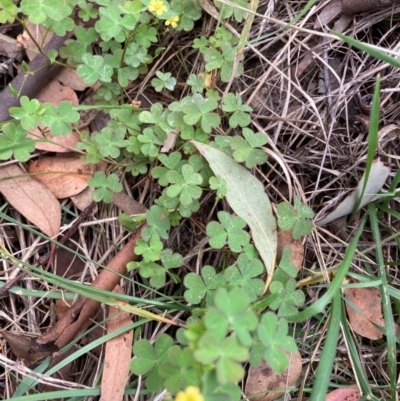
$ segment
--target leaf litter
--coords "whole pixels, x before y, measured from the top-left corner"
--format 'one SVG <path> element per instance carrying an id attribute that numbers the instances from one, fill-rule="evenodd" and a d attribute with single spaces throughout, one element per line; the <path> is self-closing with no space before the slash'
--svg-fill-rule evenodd
<path id="1" fill-rule="evenodd" d="M 324 128 L 318 125 L 318 119 L 314 112 L 310 111 L 301 91 L 295 94 L 285 77 L 273 69 L 267 70 L 267 66 L 257 67 L 265 75 L 266 91 L 262 97 L 264 111 L 259 116 L 267 133 L 276 133 L 277 146 L 286 150 L 284 164 L 299 177 L 303 178 L 303 191 L 309 196 L 308 201 L 314 210 L 327 205 L 337 205 L 342 193 L 349 188 L 354 188 L 359 180 L 359 161 L 365 153 L 362 143 L 365 138 L 353 133 L 351 138 L 340 133 L 340 123 L 338 129 L 334 128 L 334 132 L 329 145 L 332 150 L 331 159 L 322 162 L 322 153 L 325 149 L 321 137 Z M 318 241 L 308 239 L 304 250 L 305 256 L 304 264 L 309 270 L 321 265 L 329 269 L 337 259 L 331 255 L 340 255 L 341 245 L 335 242 L 335 232 L 322 232 L 317 230 L 315 234 Z M 333 104 L 328 111 L 337 118 L 341 117 L 341 113 L 353 113 L 347 105 L 351 103 L 354 92 L 368 92 L 368 87 L 371 83 L 371 65 L 367 62 L 357 75 L 353 73 L 350 79 L 344 74 L 338 73 L 345 92 L 333 92 L 333 98 L 339 100 Z M 330 103 L 313 92 L 314 82 L 309 77 L 313 72 L 326 69 L 327 61 L 323 53 L 318 62 L 308 65 L 305 69 L 304 84 L 310 97 L 316 102 L 321 115 L 329 116 L 324 102 Z M 305 38 L 301 44 L 294 41 L 288 42 L 287 54 L 278 45 L 272 54 L 274 64 L 278 63 L 293 55 L 304 55 L 305 51 L 315 45 Z M 263 184 L 275 186 L 269 193 L 275 201 L 280 198 L 276 195 L 280 191 L 285 195 L 279 170 L 272 166 L 273 174 L 265 175 Z M 363 34 L 380 20 L 373 14 L 369 16 L 354 16 L 354 28 L 358 34 Z M 308 324 L 304 329 L 304 335 L 298 338 L 308 341 L 307 346 L 302 348 L 302 354 L 307 356 L 309 352 L 315 345 L 312 327 Z M 330 42 L 332 52 L 339 52 L 348 56 L 348 60 L 354 60 L 354 56 L 358 56 L 334 43 Z M 382 119 L 387 120 L 396 119 L 396 111 L 382 108 Z M 254 86 L 249 73 L 249 81 L 243 82 L 245 95 L 254 91 Z M 276 4 L 271 13 L 285 15 L 281 4 Z M 368 352 L 375 349 L 373 345 L 361 355 L 372 367 L 374 363 L 368 360 Z M 348 376 L 340 372 L 334 375 L 333 379 L 348 381 Z M 273 42 L 274 46 L 281 40 L 286 40 L 286 33 L 281 33 Z M 321 180 L 315 185 L 317 172 L 321 168 L 324 173 Z M 121 232 L 113 232 L 115 227 L 105 226 L 116 239 Z M 294 16 L 302 5 L 290 4 Z M 255 24 L 255 29 L 265 25 L 265 20 L 258 19 Z M 310 17 L 305 26 L 311 29 L 315 19 Z M 149 196 L 146 188 L 141 194 L 142 200 Z M 390 157 L 391 150 L 384 146 L 385 156 Z M 387 95 L 388 101 L 396 105 L 396 99 Z M 332 2 L 325 1 L 320 3 L 320 9 Z M 391 70 L 392 77 L 395 81 L 399 75 Z M 348 147 L 352 149 L 351 159 L 346 151 Z M 291 57 L 291 64 L 296 64 L 295 58 Z M 255 76 L 254 83 L 258 81 L 260 76 Z M 310 289 L 311 299 L 315 293 Z M 389 37 L 386 42 L 391 47 Z M 354 72 L 350 66 L 347 71 Z M 283 73 L 288 72 L 283 66 Z M 312 374 L 308 379 L 312 382 Z M 352 180 L 348 176 L 357 178 Z M 391 247 L 388 252 L 393 252 Z"/>

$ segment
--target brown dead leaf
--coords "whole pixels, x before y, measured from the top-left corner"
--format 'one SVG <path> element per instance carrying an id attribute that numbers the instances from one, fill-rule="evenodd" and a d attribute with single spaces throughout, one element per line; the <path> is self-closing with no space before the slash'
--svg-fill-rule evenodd
<path id="1" fill-rule="evenodd" d="M 372 340 L 376 340 L 383 337 L 383 333 L 374 326 L 373 323 L 381 327 L 384 327 L 384 321 L 382 313 L 382 304 L 379 290 L 375 288 L 370 287 L 368 288 L 347 288 L 345 291 L 345 297 L 362 312 L 362 315 L 351 306 L 350 304 L 346 303 L 346 308 L 348 315 L 351 328 L 358 334 Z"/>
<path id="2" fill-rule="evenodd" d="M 74 253 L 79 251 L 77 243 L 79 243 L 79 235 L 75 235 L 72 237 L 73 241 L 67 241 L 64 245 L 69 248 L 69 250 L 62 247 L 58 247 L 54 261 L 54 273 L 62 277 L 75 280 L 80 278 L 84 269 L 85 265 L 85 261 Z"/>
<path id="3" fill-rule="evenodd" d="M 297 352 L 291 355 L 289 368 L 284 373 L 277 375 L 264 360 L 258 368 L 250 367 L 245 388 L 245 395 L 253 401 L 272 401 L 284 394 L 286 387 L 295 383 L 300 376 L 302 369 L 302 360 L 299 352 Z M 281 389 L 283 391 L 276 391 Z"/>
<path id="4" fill-rule="evenodd" d="M 360 12 L 364 12 L 371 11 L 383 8 L 390 8 L 395 5 L 400 5 L 400 0 L 342 0 L 343 6 L 343 14 L 352 14 Z"/>
<path id="5" fill-rule="evenodd" d="M 92 193 L 94 192 L 94 188 L 92 187 L 87 187 L 84 191 L 74 196 L 71 196 L 71 199 L 75 206 L 81 211 L 85 210 L 93 201 Z M 96 213 L 97 209 L 97 203 L 94 208 L 92 213 Z"/>
<path id="6" fill-rule="evenodd" d="M 343 388 L 341 389 L 337 389 L 329 393 L 326 397 L 326 401 L 358 401 L 361 395 L 357 388 Z"/>
<path id="7" fill-rule="evenodd" d="M 133 329 L 119 336 L 108 341 L 106 345 L 104 365 L 101 387 L 101 396 L 100 401 L 122 401 L 126 384 L 128 377 L 131 357 L 133 338 Z M 121 313 L 120 309 L 115 307 L 109 307 L 109 314 L 110 319 L 107 326 L 108 334 L 133 323 L 129 314 L 125 312 Z M 124 293 L 121 287 L 118 284 L 113 291 L 122 294 Z"/>
<path id="8" fill-rule="evenodd" d="M 285 246 L 289 246 L 291 253 L 291 261 L 295 266 L 298 273 L 302 267 L 304 256 L 304 248 L 300 240 L 294 240 L 292 236 L 292 231 L 282 231 L 278 234 L 277 251 L 277 261 L 280 261 L 282 256 L 283 250 Z"/>
<path id="9" fill-rule="evenodd" d="M 27 175 L 27 173 L 15 164 L 0 167 L 0 191 L 9 203 L 29 221 L 38 227 L 44 233 L 50 237 L 54 237 L 59 233 L 61 221 L 61 210 L 59 202 L 49 189 L 33 178 Z"/>
<path id="10" fill-rule="evenodd" d="M 27 364 L 33 363 L 50 355 L 54 352 L 54 349 L 50 349 L 45 351 L 38 352 L 33 354 L 29 352 L 32 340 L 31 338 L 24 335 L 13 332 L 10 332 L 6 330 L 0 329 L 0 335 L 4 337 L 11 349 L 13 353 L 16 357 L 24 359 Z"/>
<path id="11" fill-rule="evenodd" d="M 35 139 L 44 138 L 44 136 L 51 141 L 36 142 L 36 149 L 53 152 L 65 153 L 73 151 L 80 138 L 78 133 L 73 131 L 71 134 L 64 136 L 52 136 L 49 129 L 44 129 L 43 125 L 39 125 L 40 128 L 34 129 L 29 131 L 28 137 Z M 61 85 L 58 81 L 52 80 L 39 93 L 36 98 L 42 103 L 49 102 L 56 106 L 62 101 L 70 101 L 74 106 L 79 104 L 78 98 L 74 90 L 68 87 Z M 44 131 L 44 135 L 43 137 L 42 131 Z"/>
<path id="12" fill-rule="evenodd" d="M 59 157 L 49 157 L 36 160 L 31 163 L 28 168 L 29 173 L 34 174 L 35 178 L 42 183 L 59 199 L 65 198 L 78 194 L 87 188 L 87 180 L 94 174 L 95 166 L 83 161 L 79 156 Z"/>

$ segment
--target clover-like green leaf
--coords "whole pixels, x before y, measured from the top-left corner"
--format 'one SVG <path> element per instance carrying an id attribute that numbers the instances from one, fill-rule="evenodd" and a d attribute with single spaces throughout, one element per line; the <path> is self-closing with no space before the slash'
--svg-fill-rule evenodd
<path id="1" fill-rule="evenodd" d="M 184 164 L 181 169 L 180 175 L 176 170 L 171 170 L 167 173 L 167 177 L 168 181 L 172 184 L 166 190 L 166 194 L 170 197 L 174 198 L 179 196 L 179 200 L 182 205 L 186 206 L 190 206 L 193 202 L 201 197 L 202 189 L 198 186 L 204 182 L 200 174 L 195 172 L 192 166 L 188 164 Z"/>
<path id="2" fill-rule="evenodd" d="M 12 23 L 15 21 L 15 17 L 16 17 L 18 13 L 18 9 L 16 5 L 14 4 L 13 0 L 1 0 L 0 3 L 0 23 L 3 24 L 7 22 Z"/>
<path id="3" fill-rule="evenodd" d="M 32 138 L 27 138 L 27 131 L 22 128 L 21 125 L 14 122 L 9 122 L 2 127 L 2 134 L 0 134 L 0 160 L 7 160 L 11 158 L 13 154 L 16 159 L 21 162 L 25 162 L 30 158 L 30 154 L 35 150 L 35 142 Z"/>
<path id="4" fill-rule="evenodd" d="M 210 189 L 217 191 L 216 194 L 216 198 L 217 200 L 221 199 L 226 195 L 227 191 L 227 184 L 226 180 L 220 177 L 211 177 L 209 181 Z"/>
<path id="5" fill-rule="evenodd" d="M 138 239 L 137 244 L 134 250 L 136 255 L 142 255 L 144 262 L 153 262 L 161 259 L 161 250 L 163 249 L 163 245 L 158 235 L 153 234 L 149 241 L 145 241 L 142 239 Z"/>
<path id="6" fill-rule="evenodd" d="M 182 349 L 179 345 L 174 345 L 169 349 L 168 354 L 169 361 L 160 365 L 159 370 L 159 375 L 165 379 L 164 385 L 169 392 L 174 393 L 189 386 L 194 386 L 198 387 L 200 384 L 200 379 L 199 370 L 196 368 L 192 350 L 186 347 Z"/>
<path id="7" fill-rule="evenodd" d="M 168 353 L 173 344 L 173 340 L 169 335 L 161 334 L 154 343 L 154 347 L 149 341 L 143 339 L 135 342 L 133 349 L 134 358 L 131 362 L 130 368 L 133 373 L 137 375 L 141 375 L 148 374 L 146 381 L 146 385 L 147 389 L 153 392 L 161 390 L 163 386 L 163 381 L 159 373 L 159 368 L 161 365 L 169 360 Z"/>
<path id="8" fill-rule="evenodd" d="M 68 64 L 73 65 L 77 63 L 82 63 L 82 56 L 85 54 L 90 52 L 90 45 L 98 38 L 98 34 L 94 28 L 90 28 L 86 29 L 83 27 L 77 26 L 74 31 L 76 38 L 75 40 L 70 39 L 65 41 L 65 47 L 60 48 L 60 54 L 63 58 L 67 59 Z"/>
<path id="9" fill-rule="evenodd" d="M 278 226 L 284 231 L 288 230 L 293 229 L 292 233 L 293 239 L 299 239 L 303 235 L 307 235 L 311 232 L 312 228 L 312 221 L 310 220 L 314 215 L 312 209 L 307 206 L 302 204 L 299 198 L 296 195 L 294 200 L 296 209 L 288 203 L 282 203 L 277 206 L 278 217 Z"/>
<path id="10" fill-rule="evenodd" d="M 92 195 L 94 200 L 98 202 L 102 200 L 106 203 L 111 203 L 113 199 L 112 192 L 118 192 L 122 191 L 122 185 L 119 180 L 116 174 L 111 174 L 106 176 L 104 172 L 99 171 L 94 174 L 94 176 L 88 179 L 88 185 L 92 187 L 96 188 Z"/>
<path id="11" fill-rule="evenodd" d="M 48 16 L 52 21 L 59 21 L 71 14 L 72 9 L 65 0 L 22 0 L 21 5 L 21 10 L 25 15 L 29 16 L 30 21 L 35 24 L 40 24 L 44 22 Z"/>
<path id="12" fill-rule="evenodd" d="M 238 126 L 245 127 L 250 124 L 251 120 L 250 116 L 248 113 L 252 111 L 251 107 L 242 103 L 242 97 L 238 94 L 228 93 L 225 98 L 222 106 L 222 110 L 229 113 L 232 113 L 229 119 L 229 123 L 230 127 L 235 128 Z"/>
<path id="13" fill-rule="evenodd" d="M 201 338 L 198 343 L 198 349 L 195 350 L 194 355 L 196 360 L 203 364 L 212 364 L 216 366 L 217 377 L 219 384 L 234 383 L 240 380 L 243 374 L 243 368 L 240 362 L 246 361 L 248 357 L 248 350 L 240 344 L 235 334 L 233 334 L 226 338 L 221 339 L 216 337 L 212 334 L 207 332 Z"/>
<path id="14" fill-rule="evenodd" d="M 103 41 L 109 41 L 114 38 L 118 42 L 123 42 L 125 38 L 125 32 L 129 31 L 134 29 L 138 20 L 138 16 L 131 14 L 121 16 L 121 11 L 117 5 L 113 4 L 110 4 L 106 7 L 100 7 L 99 9 L 100 19 L 95 23 L 95 28 L 100 34 Z"/>
<path id="15" fill-rule="evenodd" d="M 245 138 L 238 136 L 231 137 L 230 146 L 233 152 L 233 156 L 237 162 L 245 162 L 247 168 L 254 168 L 257 164 L 261 164 L 265 163 L 267 159 L 267 155 L 265 151 L 261 149 L 257 149 L 257 147 L 261 146 L 267 142 L 267 138 L 261 133 L 254 134 L 253 131 L 247 128 L 243 128 L 243 135 Z"/>
<path id="16" fill-rule="evenodd" d="M 270 286 L 270 291 L 272 295 L 277 295 L 277 298 L 269 305 L 272 310 L 278 310 L 278 316 L 287 317 L 285 316 L 295 315 L 298 311 L 297 307 L 303 305 L 305 301 L 304 293 L 300 290 L 296 290 L 296 281 L 293 279 L 289 279 L 285 285 L 278 281 L 273 281 Z"/>
<path id="17" fill-rule="evenodd" d="M 242 251 L 242 247 L 249 243 L 249 234 L 245 231 L 243 229 L 246 225 L 245 221 L 239 216 L 230 216 L 226 211 L 220 211 L 218 214 L 218 218 L 222 224 L 212 221 L 207 224 L 206 231 L 207 234 L 210 238 L 209 242 L 212 247 L 216 249 L 221 249 L 228 241 L 229 248 L 233 251 L 238 253 Z"/>
<path id="18" fill-rule="evenodd" d="M 263 356 L 265 360 L 277 374 L 283 373 L 289 365 L 289 359 L 283 350 L 293 353 L 297 350 L 296 344 L 292 337 L 287 335 L 288 329 L 288 322 L 283 318 L 278 319 L 276 315 L 272 312 L 268 312 L 263 315 L 257 329 L 258 335 L 261 342 L 265 348 L 264 354 Z"/>
<path id="19" fill-rule="evenodd" d="M 190 74 L 189 77 L 186 82 L 187 82 L 188 85 L 191 86 L 193 94 L 194 93 L 203 93 L 205 86 L 204 80 L 202 76 L 197 76 L 193 74 Z"/>
<path id="20" fill-rule="evenodd" d="M 47 126 L 50 127 L 51 132 L 54 136 L 65 135 L 69 135 L 72 131 L 71 123 L 76 123 L 80 117 L 79 113 L 73 110 L 73 106 L 71 102 L 67 101 L 63 101 L 56 107 L 50 103 L 46 103 L 42 106 L 45 108 L 45 111 L 41 117 L 41 121 Z"/>
<path id="21" fill-rule="evenodd" d="M 224 19 L 228 19 L 229 18 L 233 15 L 236 21 L 240 23 L 246 17 L 247 13 L 247 11 L 243 10 L 243 8 L 248 9 L 249 7 L 249 2 L 246 0 L 233 0 L 232 3 L 236 4 L 242 8 L 239 8 L 232 5 L 229 5 L 225 3 L 220 2 L 222 1 L 215 0 L 215 4 L 220 10 L 220 17 Z"/>
<path id="22" fill-rule="evenodd" d="M 169 154 L 170 155 L 164 154 L 158 154 L 158 158 L 162 163 L 165 167 L 161 166 L 157 166 L 152 169 L 151 173 L 154 178 L 158 179 L 158 184 L 162 186 L 166 186 L 170 183 L 167 178 L 167 175 L 170 170 L 179 170 L 186 161 L 182 161 L 182 156 L 181 152 L 176 151 Z"/>
<path id="23" fill-rule="evenodd" d="M 103 57 L 99 55 L 94 56 L 90 53 L 86 53 L 82 55 L 82 60 L 84 64 L 78 66 L 77 71 L 78 75 L 88 84 L 91 85 L 95 83 L 99 80 L 105 82 L 111 82 L 111 77 L 113 74 L 113 69 L 110 65 L 106 64 Z"/>
<path id="24" fill-rule="evenodd" d="M 242 344 L 246 346 L 250 346 L 252 342 L 252 337 L 250 333 L 257 327 L 258 320 L 256 315 L 253 311 L 249 310 L 250 299 L 245 290 L 238 288 L 234 288 L 229 292 L 224 288 L 219 288 L 216 293 L 214 298 L 215 308 L 208 309 L 205 316 L 204 321 L 208 331 L 219 338 L 225 337 L 227 330 L 231 326 Z"/>
<path id="25" fill-rule="evenodd" d="M 21 125 L 23 129 L 28 130 L 32 129 L 37 127 L 42 116 L 45 111 L 45 109 L 39 101 L 35 99 L 29 100 L 28 96 L 22 96 L 20 100 L 21 107 L 11 107 L 9 110 L 10 115 L 14 117 L 16 120 L 20 120 Z"/>
<path id="26" fill-rule="evenodd" d="M 124 139 L 125 135 L 124 129 L 118 131 L 114 130 L 107 126 L 108 127 L 103 128 L 100 133 L 94 134 L 93 138 L 95 142 L 98 146 L 100 154 L 104 157 L 110 157 L 115 158 L 119 157 L 120 153 L 120 149 L 128 145 L 128 141 Z"/>
<path id="27" fill-rule="evenodd" d="M 248 296 L 251 302 L 255 301 L 262 293 L 264 288 L 264 283 L 262 279 L 257 278 L 263 273 L 265 269 L 262 263 L 259 259 L 254 259 L 250 260 L 246 254 L 240 254 L 237 263 L 238 266 L 230 266 L 224 270 L 225 281 L 231 286 L 242 288 Z"/>
<path id="28" fill-rule="evenodd" d="M 220 116 L 216 113 L 212 113 L 213 110 L 217 109 L 218 103 L 215 99 L 209 98 L 205 99 L 202 95 L 197 93 L 192 96 L 192 102 L 185 104 L 182 108 L 183 113 L 185 114 L 183 118 L 184 122 L 190 125 L 195 125 L 193 124 L 199 123 L 204 132 L 211 133 L 212 129 L 217 127 L 220 123 Z"/>
<path id="29" fill-rule="evenodd" d="M 184 296 L 187 302 L 193 304 L 199 304 L 204 297 L 206 301 L 206 306 L 210 306 L 214 305 L 214 296 L 217 289 L 225 284 L 225 280 L 222 273 L 217 274 L 215 270 L 212 266 L 207 265 L 202 267 L 200 276 L 195 273 L 189 273 L 185 275 L 184 284 L 187 289 L 184 294 Z"/>
<path id="30" fill-rule="evenodd" d="M 157 78 L 152 79 L 151 83 L 154 88 L 155 88 L 156 92 L 161 92 L 164 88 L 169 90 L 173 90 L 176 84 L 176 78 L 172 77 L 170 72 L 164 73 L 160 72 L 162 71 L 157 71 L 156 74 Z"/>
<path id="31" fill-rule="evenodd" d="M 171 8 L 174 12 L 180 16 L 179 23 L 177 29 L 178 31 L 183 30 L 188 32 L 192 30 L 194 26 L 194 22 L 200 19 L 202 14 L 201 11 L 201 7 L 198 2 L 194 2 L 190 0 L 171 0 Z"/>
<path id="32" fill-rule="evenodd" d="M 161 238 L 165 240 L 169 238 L 170 220 L 163 214 L 163 210 L 157 205 L 153 205 L 146 213 L 146 219 L 148 224 L 142 231 L 142 237 L 146 242 L 150 239 L 153 234 L 158 234 Z"/>

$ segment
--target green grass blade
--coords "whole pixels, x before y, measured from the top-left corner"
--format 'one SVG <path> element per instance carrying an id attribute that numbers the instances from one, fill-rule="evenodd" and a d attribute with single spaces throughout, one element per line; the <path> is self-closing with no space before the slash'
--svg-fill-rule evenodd
<path id="1" fill-rule="evenodd" d="M 382 249 L 380 242 L 381 240 L 376 208 L 374 204 L 370 204 L 368 208 L 371 227 L 374 240 L 377 245 L 376 250 L 376 255 L 379 272 L 380 277 L 382 281 L 381 290 L 381 294 L 383 314 L 385 323 L 386 332 L 387 350 L 388 368 L 389 372 L 391 395 L 392 401 L 397 399 L 396 385 L 397 381 L 396 356 L 396 338 L 394 326 L 394 321 L 390 298 L 388 291 L 388 283 Z"/>
<path id="2" fill-rule="evenodd" d="M 333 297 L 329 323 L 325 342 L 320 361 L 318 365 L 314 384 L 309 401 L 321 401 L 325 398 L 330 380 L 332 368 L 334 362 L 339 334 L 341 311 L 341 305 L 342 307 L 340 292 L 336 291 Z"/>
<path id="3" fill-rule="evenodd" d="M 350 244 L 347 248 L 345 252 L 344 258 L 336 274 L 329 287 L 327 292 L 318 300 L 310 306 L 296 315 L 290 316 L 286 319 L 291 322 L 300 322 L 305 320 L 321 312 L 332 299 L 339 290 L 342 284 L 342 282 L 351 264 L 357 247 L 358 241 L 363 230 L 365 223 L 366 219 L 363 219 L 358 230 Z"/>
<path id="4" fill-rule="evenodd" d="M 359 209 L 364 196 L 373 162 L 376 151 L 378 144 L 378 134 L 380 95 L 380 77 L 378 74 L 376 81 L 371 110 L 369 130 L 368 140 L 367 161 L 365 170 L 363 187 L 359 198 L 354 206 L 353 212 L 350 218 L 350 222 L 352 222 L 357 213 Z"/>
<path id="5" fill-rule="evenodd" d="M 354 342 L 354 340 L 348 325 L 346 314 L 346 310 L 343 303 L 342 305 L 341 316 L 341 322 L 343 331 L 351 360 L 354 367 L 354 373 L 361 388 L 364 395 L 368 397 L 369 400 L 379 401 L 372 393 L 371 389 L 362 366 L 358 351 Z"/>
<path id="6" fill-rule="evenodd" d="M 345 42 L 356 48 L 365 52 L 369 54 L 375 58 L 380 60 L 386 62 L 395 67 L 400 68 L 400 60 L 397 59 L 387 54 L 382 50 L 376 48 L 372 46 L 347 36 L 335 31 L 330 31 L 337 36 Z"/>

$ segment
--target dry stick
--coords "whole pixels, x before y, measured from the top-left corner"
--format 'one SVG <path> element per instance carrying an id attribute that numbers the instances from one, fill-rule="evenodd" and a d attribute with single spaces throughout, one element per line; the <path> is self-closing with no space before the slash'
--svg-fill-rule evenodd
<path id="1" fill-rule="evenodd" d="M 32 344 L 30 352 L 34 353 L 41 349 L 46 344 L 55 344 L 59 349 L 70 343 L 78 333 L 84 329 L 91 323 L 90 320 L 95 314 L 100 302 L 94 300 L 89 298 L 80 297 L 77 301 L 68 311 L 63 318 L 58 321 L 55 326 L 38 338 Z M 141 235 L 141 229 L 134 236 L 111 261 L 92 283 L 92 288 L 96 288 L 108 291 L 112 291 L 119 282 L 121 275 L 125 275 L 127 271 L 126 267 L 127 263 L 137 258 L 133 251 L 135 245 L 137 240 Z"/>
<path id="2" fill-rule="evenodd" d="M 7 121 L 10 117 L 8 108 L 20 106 L 20 97 L 25 96 L 32 98 L 46 85 L 48 81 L 52 79 L 63 67 L 57 64 L 51 65 L 50 60 L 39 53 L 29 64 L 29 73 L 22 71 L 11 81 L 10 85 L 18 92 L 22 89 L 19 97 L 15 97 L 11 92 L 8 87 L 4 88 L 0 93 L 0 122 Z M 70 33 L 62 37 L 54 35 L 42 52 L 47 53 L 51 50 L 58 50 L 64 43 Z"/>

